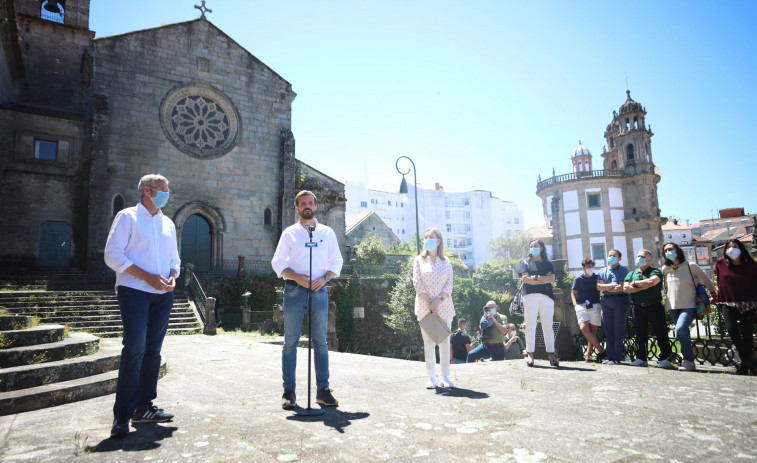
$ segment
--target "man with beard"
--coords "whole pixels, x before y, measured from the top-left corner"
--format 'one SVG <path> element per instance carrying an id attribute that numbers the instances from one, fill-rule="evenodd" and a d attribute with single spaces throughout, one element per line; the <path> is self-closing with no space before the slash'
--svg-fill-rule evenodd
<path id="1" fill-rule="evenodd" d="M 339 276 L 343 263 L 336 236 L 331 228 L 318 222 L 314 215 L 317 210 L 317 198 L 311 191 L 303 190 L 296 195 L 294 201 L 295 209 L 299 216 L 298 222 L 286 228 L 283 232 L 272 260 L 272 266 L 277 275 L 285 279 L 283 308 L 285 337 L 282 353 L 282 371 L 284 392 L 282 398 L 282 408 L 291 409 L 296 406 L 295 379 L 297 352 L 303 318 L 307 311 L 308 293 L 311 293 L 312 308 L 310 337 L 313 345 L 317 392 L 316 402 L 324 406 L 338 406 L 338 402 L 333 396 L 329 387 L 328 349 L 326 339 L 328 316 L 328 294 L 326 286 L 331 279 Z M 310 252 L 312 248 L 312 274 L 310 274 Z M 313 247 L 308 246 L 311 232 Z"/>

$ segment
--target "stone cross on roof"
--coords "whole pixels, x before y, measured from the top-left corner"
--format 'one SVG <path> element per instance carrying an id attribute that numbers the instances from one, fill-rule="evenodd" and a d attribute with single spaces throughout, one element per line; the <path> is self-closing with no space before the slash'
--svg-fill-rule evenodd
<path id="1" fill-rule="evenodd" d="M 201 19 L 206 19 L 206 13 L 211 13 L 214 11 L 211 9 L 207 8 L 205 4 L 207 0 L 201 0 L 201 5 L 194 5 L 195 8 L 201 11 Z"/>

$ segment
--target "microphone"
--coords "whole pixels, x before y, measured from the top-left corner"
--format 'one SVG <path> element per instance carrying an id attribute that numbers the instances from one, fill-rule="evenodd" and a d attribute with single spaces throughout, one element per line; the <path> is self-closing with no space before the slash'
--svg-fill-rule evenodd
<path id="1" fill-rule="evenodd" d="M 315 226 L 312 225 L 308 223 L 306 223 L 305 226 L 310 233 L 311 233 L 315 230 Z"/>

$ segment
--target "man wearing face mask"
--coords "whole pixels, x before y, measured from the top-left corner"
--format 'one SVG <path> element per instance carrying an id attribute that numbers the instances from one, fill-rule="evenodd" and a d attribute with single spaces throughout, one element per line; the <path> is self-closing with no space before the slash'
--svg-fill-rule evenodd
<path id="1" fill-rule="evenodd" d="M 643 249 L 637 253 L 635 264 L 637 268 L 627 275 L 624 284 L 624 291 L 630 294 L 633 304 L 633 312 L 637 346 L 636 358 L 630 365 L 644 367 L 648 366 L 648 326 L 651 326 L 653 332 L 657 338 L 657 343 L 660 349 L 658 366 L 667 369 L 672 367 L 670 359 L 672 352 L 667 327 L 665 310 L 662 304 L 662 270 L 651 267 L 652 255 L 650 251 Z"/>
<path id="2" fill-rule="evenodd" d="M 107 239 L 104 255 L 105 263 L 116 272 L 116 289 L 123 327 L 123 345 L 114 408 L 114 420 L 111 437 L 123 437 L 129 433 L 129 423 L 164 422 L 172 419 L 174 415 L 156 407 L 152 402 L 157 396 L 157 384 L 161 360 L 160 352 L 166 331 L 173 302 L 173 291 L 181 269 L 174 223 L 162 213 L 161 208 L 167 203 L 169 196 L 168 179 L 158 174 L 150 174 L 141 178 L 137 186 L 142 198 L 137 206 L 121 210 L 115 217 Z"/>
<path id="3" fill-rule="evenodd" d="M 500 361 L 505 359 L 506 353 L 504 341 L 504 336 L 507 331 L 507 329 L 499 319 L 497 312 L 498 307 L 495 301 L 488 301 L 483 310 L 483 315 L 480 321 L 481 333 L 481 344 L 469 352 L 467 358 L 467 363 L 471 363 L 484 358 L 491 358 L 492 361 Z"/>
<path id="4" fill-rule="evenodd" d="M 598 277 L 594 272 L 594 261 L 589 258 L 585 258 L 582 262 L 583 274 L 576 277 L 573 282 L 571 293 L 571 297 L 576 313 L 578 323 L 581 331 L 587 339 L 587 348 L 585 354 L 585 362 L 592 362 L 591 354 L 595 347 L 597 350 L 597 362 L 600 362 L 606 358 L 605 351 L 598 339 L 596 335 L 598 327 L 602 325 L 601 313 L 600 296 L 597 286 L 598 282 Z"/>
<path id="5" fill-rule="evenodd" d="M 623 345 L 630 302 L 628 296 L 624 291 L 624 282 L 629 272 L 628 268 L 620 264 L 622 253 L 614 249 L 608 252 L 608 266 L 602 269 L 598 274 L 597 290 L 602 291 L 601 308 L 606 340 L 606 359 L 601 363 L 606 364 L 620 364 L 623 358 Z"/>

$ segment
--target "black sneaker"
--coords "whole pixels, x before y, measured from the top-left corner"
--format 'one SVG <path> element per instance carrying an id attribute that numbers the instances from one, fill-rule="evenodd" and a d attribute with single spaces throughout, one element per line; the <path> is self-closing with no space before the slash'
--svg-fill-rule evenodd
<path id="1" fill-rule="evenodd" d="M 112 439 L 113 438 L 121 438 L 127 436 L 130 430 L 128 418 L 116 418 L 114 420 L 110 435 Z"/>
<path id="2" fill-rule="evenodd" d="M 292 409 L 296 406 L 296 396 L 295 391 L 289 390 L 285 390 L 282 396 L 281 405 L 282 403 L 282 408 L 287 410 Z"/>
<path id="3" fill-rule="evenodd" d="M 334 407 L 338 407 L 338 401 L 334 398 L 332 394 L 331 395 L 332 390 L 328 388 L 325 388 L 317 391 L 316 399 L 316 403 L 326 406 Z"/>
<path id="4" fill-rule="evenodd" d="M 143 411 L 136 411 L 132 419 L 132 423 L 158 423 L 170 421 L 175 416 L 171 413 L 167 412 L 153 405 Z"/>

